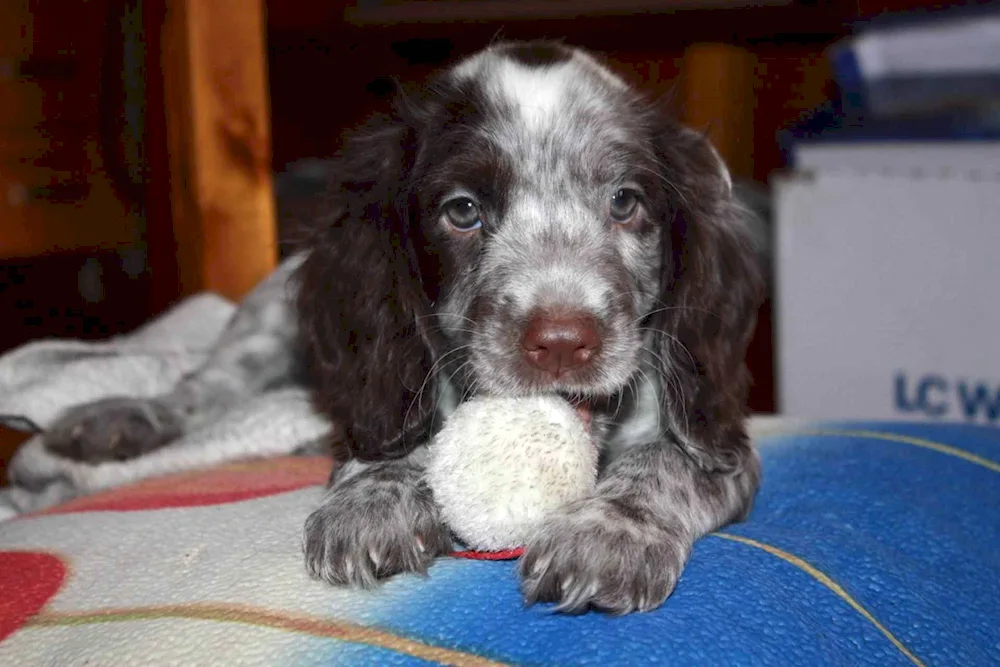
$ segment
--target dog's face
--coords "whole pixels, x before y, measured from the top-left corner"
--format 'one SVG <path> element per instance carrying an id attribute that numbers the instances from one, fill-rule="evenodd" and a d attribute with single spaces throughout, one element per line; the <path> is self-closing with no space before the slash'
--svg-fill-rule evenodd
<path id="1" fill-rule="evenodd" d="M 356 455 L 371 458 L 398 455 L 424 442 L 433 428 L 438 390 L 452 388 L 451 395 L 557 393 L 579 403 L 618 405 L 625 389 L 645 374 L 666 387 L 660 407 L 671 424 L 735 423 L 744 410 L 746 376 L 743 357 L 754 323 L 760 288 L 753 257 L 725 167 L 704 138 L 675 124 L 589 54 L 550 42 L 494 45 L 452 67 L 418 93 L 402 97 L 398 109 L 345 147 L 328 217 L 319 218 L 300 277 L 300 325 L 319 385 L 320 408 L 347 426 L 347 440 Z"/>
<path id="2" fill-rule="evenodd" d="M 446 73 L 424 132 L 434 139 L 425 143 L 414 167 L 420 223 L 443 259 L 442 282 L 435 308 L 455 361 L 449 365 L 466 386 L 495 395 L 554 391 L 583 398 L 610 395 L 622 388 L 638 370 L 643 334 L 641 322 L 656 304 L 662 267 L 661 220 L 664 210 L 662 171 L 651 148 L 655 129 L 633 91 L 584 52 L 567 49 L 507 45 L 479 53 Z"/>

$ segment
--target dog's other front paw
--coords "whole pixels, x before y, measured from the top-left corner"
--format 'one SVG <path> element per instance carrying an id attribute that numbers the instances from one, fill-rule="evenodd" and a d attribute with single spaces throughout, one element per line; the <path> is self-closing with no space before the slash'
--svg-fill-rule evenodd
<path id="1" fill-rule="evenodd" d="M 183 431 L 182 419 L 176 413 L 161 403 L 151 399 L 121 397 L 101 400 L 70 409 L 45 433 L 43 439 L 46 449 L 55 455 L 87 463 L 129 460 L 158 449 L 179 437 Z"/>
<path id="2" fill-rule="evenodd" d="M 311 576 L 333 584 L 347 584 L 371 589 L 381 580 L 402 572 L 425 573 L 431 560 L 451 549 L 450 533 L 444 525 L 429 488 L 423 482 L 420 468 L 396 462 L 374 464 L 363 472 L 334 486 L 328 494 L 322 506 L 310 515 L 305 523 L 304 544 L 306 567 Z"/>
<path id="3" fill-rule="evenodd" d="M 521 560 L 522 591 L 528 603 L 555 602 L 557 612 L 580 613 L 592 608 L 616 614 L 653 610 L 661 605 L 672 592 L 690 551 L 691 541 L 682 531 L 673 529 L 657 521 L 646 512 L 622 500 L 596 497 L 575 502 L 545 522 L 527 548 Z"/>

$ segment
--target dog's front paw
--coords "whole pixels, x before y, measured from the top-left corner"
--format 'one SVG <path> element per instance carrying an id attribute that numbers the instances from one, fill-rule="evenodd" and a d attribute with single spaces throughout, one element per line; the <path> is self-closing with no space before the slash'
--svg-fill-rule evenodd
<path id="1" fill-rule="evenodd" d="M 661 605 L 673 590 L 690 550 L 691 542 L 681 531 L 671 529 L 625 501 L 597 497 L 575 502 L 544 523 L 527 548 L 521 562 L 522 590 L 528 603 L 556 602 L 556 611 L 578 613 L 593 608 L 617 614 L 652 610 Z"/>
<path id="2" fill-rule="evenodd" d="M 161 403 L 150 399 L 121 397 L 105 399 L 70 409 L 44 434 L 44 446 L 55 455 L 86 463 L 129 460 L 158 449 L 181 435 L 183 430 L 181 417 Z"/>
<path id="3" fill-rule="evenodd" d="M 430 491 L 423 483 L 419 469 L 390 464 L 378 464 L 330 490 L 322 506 L 310 515 L 305 524 L 304 546 L 307 571 L 314 577 L 332 584 L 347 584 L 370 588 L 383 579 L 402 572 L 424 572 L 433 559 L 451 548 L 450 534 L 443 523 Z"/>

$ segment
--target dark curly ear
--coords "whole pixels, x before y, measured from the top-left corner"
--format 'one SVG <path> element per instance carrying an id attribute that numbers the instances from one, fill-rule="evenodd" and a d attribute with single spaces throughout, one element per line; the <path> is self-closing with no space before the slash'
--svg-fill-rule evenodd
<path id="1" fill-rule="evenodd" d="M 706 470 L 732 471 L 743 466 L 748 449 L 744 424 L 750 379 L 744 358 L 756 325 L 757 314 L 763 295 L 761 268 L 751 240 L 745 216 L 750 214 L 735 201 L 727 169 L 708 140 L 693 131 L 673 126 L 660 134 L 658 154 L 665 182 L 674 187 L 669 199 L 674 202 L 663 232 L 663 263 L 660 298 L 667 307 L 655 315 L 652 327 L 659 331 L 656 345 L 667 381 L 664 409 L 670 414 L 675 436 L 688 453 Z"/>
<path id="2" fill-rule="evenodd" d="M 381 119 L 350 140 L 339 157 L 336 172 L 342 175 L 331 187 L 329 214 L 313 222 L 306 245 L 305 259 L 297 273 L 300 334 L 314 385 L 317 407 L 342 427 L 348 456 L 369 460 L 402 457 L 427 436 L 437 393 L 430 375 L 434 357 L 425 318 L 430 309 L 415 253 L 407 182 L 416 148 L 416 131 L 399 119 Z"/>

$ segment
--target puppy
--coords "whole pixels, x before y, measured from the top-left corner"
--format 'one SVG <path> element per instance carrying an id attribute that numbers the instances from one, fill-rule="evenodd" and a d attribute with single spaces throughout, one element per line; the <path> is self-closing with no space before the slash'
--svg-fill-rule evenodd
<path id="1" fill-rule="evenodd" d="M 75 409 L 47 436 L 50 450 L 84 460 L 127 457 L 150 451 L 269 386 L 304 379 L 314 386 L 316 406 L 338 426 L 337 465 L 324 500 L 305 525 L 305 560 L 309 573 L 332 584 L 370 586 L 398 572 L 421 572 L 452 544 L 422 474 L 429 441 L 452 409 L 474 395 L 558 394 L 579 408 L 601 446 L 601 475 L 595 493 L 553 515 L 528 545 L 519 567 L 527 601 L 550 601 L 568 613 L 592 608 L 618 613 L 656 609 L 671 593 L 696 539 L 749 513 L 760 476 L 759 462 L 744 426 L 749 379 L 744 360 L 762 293 L 758 263 L 726 168 L 704 137 L 677 125 L 588 53 L 552 42 L 497 43 L 436 76 L 419 92 L 401 96 L 390 115 L 377 118 L 344 146 L 323 212 L 310 222 L 302 249 L 244 301 L 212 358 L 167 395 L 152 400 L 113 399 Z"/>

